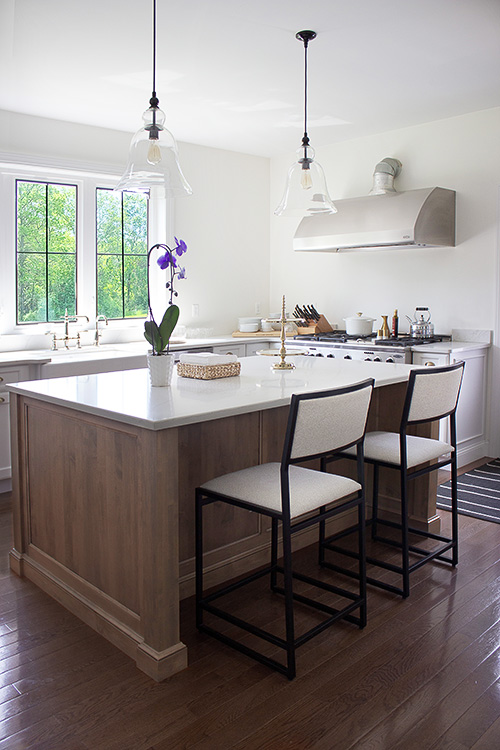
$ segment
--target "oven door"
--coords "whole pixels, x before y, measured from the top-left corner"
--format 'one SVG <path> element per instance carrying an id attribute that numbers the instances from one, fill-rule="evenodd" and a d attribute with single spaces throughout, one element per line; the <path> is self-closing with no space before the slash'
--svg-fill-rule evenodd
<path id="1" fill-rule="evenodd" d="M 363 348 L 365 347 L 354 347 L 348 344 L 317 344 L 307 346 L 305 341 L 299 348 L 303 346 L 306 350 L 306 356 L 322 357 L 336 359 L 396 363 L 411 363 L 411 350 L 377 347 Z"/>

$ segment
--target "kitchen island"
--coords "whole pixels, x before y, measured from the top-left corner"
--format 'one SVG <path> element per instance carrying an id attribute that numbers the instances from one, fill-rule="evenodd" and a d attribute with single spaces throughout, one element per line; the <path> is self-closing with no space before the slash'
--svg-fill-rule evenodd
<path id="1" fill-rule="evenodd" d="M 11 384 L 14 545 L 10 557 L 12 571 L 28 578 L 134 659 L 138 667 L 159 681 L 187 666 L 187 650 L 179 636 L 179 599 L 194 593 L 194 487 L 217 475 L 268 461 L 279 460 L 291 395 L 356 383 L 370 377 L 375 378 L 375 390 L 369 417 L 369 429 L 397 429 L 410 366 L 393 364 L 295 357 L 293 371 L 273 371 L 271 357 L 250 357 L 241 360 L 241 376 L 209 381 L 174 377 L 171 388 L 151 388 L 146 369 Z M 265 562 L 270 531 L 262 520 L 239 508 L 213 506 L 212 516 L 207 513 L 205 565 L 208 585 L 227 580 Z M 426 477 L 416 481 L 411 510 L 414 522 L 436 530 L 435 485 Z M 389 514 L 398 492 L 388 479 L 381 484 Z M 296 541 L 300 547 L 315 541 L 309 529 Z"/>

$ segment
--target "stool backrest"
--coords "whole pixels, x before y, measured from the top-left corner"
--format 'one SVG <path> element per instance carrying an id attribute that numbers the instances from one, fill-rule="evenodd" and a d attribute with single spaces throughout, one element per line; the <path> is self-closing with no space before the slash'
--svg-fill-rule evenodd
<path id="1" fill-rule="evenodd" d="M 410 374 L 405 405 L 403 412 L 402 427 L 406 424 L 436 420 L 454 413 L 457 406 L 463 375 L 464 362 L 460 362 L 453 365 L 442 367 L 435 367 L 431 369 L 413 370 Z"/>
<path id="2" fill-rule="evenodd" d="M 353 386 L 306 394 L 294 394 L 292 398 L 283 456 L 283 462 L 287 463 L 310 457 L 319 457 L 356 443 L 364 438 L 369 407 L 373 389 L 374 379 L 369 379 Z"/>

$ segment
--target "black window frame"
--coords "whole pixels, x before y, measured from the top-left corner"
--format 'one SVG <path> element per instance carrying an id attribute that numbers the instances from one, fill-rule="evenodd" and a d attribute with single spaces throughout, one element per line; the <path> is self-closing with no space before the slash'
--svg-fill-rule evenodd
<path id="1" fill-rule="evenodd" d="M 139 193 L 146 198 L 147 204 L 146 250 L 146 254 L 125 253 L 124 218 L 124 194 L 134 194 L 134 191 L 125 191 L 120 191 L 121 238 L 121 252 L 119 256 L 121 261 L 121 307 L 122 317 L 113 317 L 107 319 L 115 321 L 127 321 L 140 320 L 147 316 L 147 310 L 144 315 L 132 316 L 125 316 L 125 258 L 130 257 L 143 257 L 147 259 L 147 254 L 149 246 L 150 222 L 149 200 L 145 194 Z M 110 187 L 96 186 L 94 202 L 95 208 L 95 311 L 96 317 L 104 313 L 99 313 L 99 274 L 98 261 L 99 255 L 112 255 L 116 257 L 117 254 L 98 253 L 98 191 L 104 191 L 113 192 L 114 188 Z"/>
<path id="2" fill-rule="evenodd" d="M 49 277 L 48 272 L 49 266 L 48 261 L 51 254 L 58 255 L 49 251 L 49 226 L 48 215 L 49 185 L 71 187 L 75 189 L 75 246 L 74 257 L 75 265 L 74 274 L 75 296 L 75 314 L 78 314 L 78 286 L 79 232 L 79 191 L 77 183 L 42 179 L 33 179 L 26 177 L 15 177 L 15 184 L 15 285 L 15 314 L 17 326 L 38 325 L 48 323 L 60 322 L 62 318 L 53 319 L 49 318 Z M 19 270 L 18 259 L 20 254 L 18 249 L 19 241 L 19 192 L 18 187 L 19 183 L 25 183 L 45 185 L 45 216 L 46 220 L 45 239 L 45 290 L 45 320 L 31 321 L 19 321 Z M 25 252 L 22 255 L 40 255 L 43 253 Z"/>

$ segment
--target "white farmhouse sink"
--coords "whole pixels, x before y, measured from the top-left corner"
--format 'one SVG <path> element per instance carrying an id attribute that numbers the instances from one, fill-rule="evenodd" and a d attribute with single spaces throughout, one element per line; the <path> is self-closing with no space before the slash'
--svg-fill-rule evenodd
<path id="1" fill-rule="evenodd" d="M 95 358 L 106 358 L 110 356 L 114 356 L 119 352 L 122 356 L 125 352 L 123 350 L 119 350 L 114 347 L 88 347 L 65 349 L 51 350 L 47 352 L 47 356 L 52 360 L 59 360 L 75 361 L 80 359 Z"/>

